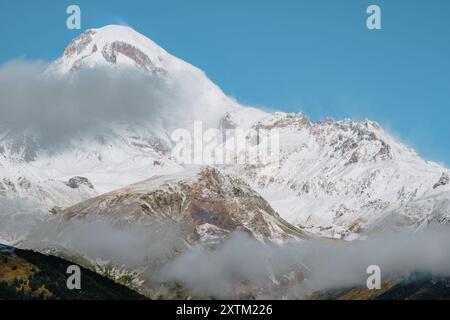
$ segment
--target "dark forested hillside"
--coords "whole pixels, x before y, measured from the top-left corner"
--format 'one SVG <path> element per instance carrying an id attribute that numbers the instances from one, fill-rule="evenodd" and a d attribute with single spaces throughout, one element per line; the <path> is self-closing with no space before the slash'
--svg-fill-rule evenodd
<path id="1" fill-rule="evenodd" d="M 18 249 L 0 245 L 0 299 L 64 299 L 85 299 L 89 300 L 96 299 L 144 299 L 146 298 L 130 289 L 92 271 L 81 267 L 81 290 L 69 290 L 66 285 L 67 279 L 70 275 L 66 273 L 67 267 L 74 264 L 58 257 L 44 255 L 33 251 Z"/>

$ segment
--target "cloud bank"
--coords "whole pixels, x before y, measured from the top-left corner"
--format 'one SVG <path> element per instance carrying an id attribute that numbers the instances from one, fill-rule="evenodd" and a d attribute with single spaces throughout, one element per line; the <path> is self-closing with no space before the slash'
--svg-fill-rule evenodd
<path id="1" fill-rule="evenodd" d="M 164 279 L 175 279 L 183 283 L 189 288 L 197 292 L 204 292 L 220 297 L 229 297 L 235 288 L 236 282 L 244 280 L 259 283 L 260 290 L 255 290 L 254 295 L 264 298 L 277 297 L 303 298 L 315 291 L 351 287 L 365 287 L 368 276 L 366 272 L 368 266 L 375 265 L 380 267 L 382 281 L 405 276 L 415 272 L 429 273 L 441 276 L 450 276 L 450 253 L 448 249 L 450 242 L 450 231 L 448 227 L 436 227 L 417 233 L 383 234 L 367 240 L 341 243 L 333 243 L 316 240 L 310 240 L 282 245 L 265 245 L 241 235 L 236 235 L 226 242 L 219 250 L 211 251 L 198 246 L 180 255 L 169 264 L 163 273 Z"/>
<path id="2" fill-rule="evenodd" d="M 245 291 L 259 298 L 302 298 L 315 291 L 353 286 L 364 287 L 368 276 L 366 272 L 368 265 L 378 265 L 381 269 L 382 281 L 408 275 L 413 272 L 420 272 L 443 276 L 450 276 L 450 231 L 448 227 L 438 226 L 414 233 L 385 233 L 364 241 L 344 242 L 334 242 L 319 240 L 308 240 L 280 245 L 261 243 L 242 234 L 236 233 L 214 250 L 197 245 L 190 247 L 183 242 L 179 227 L 171 223 L 151 224 L 112 224 L 102 217 L 67 221 L 48 217 L 28 206 L 1 199 L 0 204 L 0 237 L 26 239 L 25 243 L 39 244 L 43 248 L 55 246 L 89 259 L 101 259 L 119 267 L 124 266 L 130 270 L 146 269 L 142 276 L 152 284 L 174 281 L 199 294 L 222 298 L 236 296 L 239 286 L 245 287 Z"/>
<path id="3" fill-rule="evenodd" d="M 134 69 L 124 67 L 118 72 L 113 68 L 97 68 L 80 70 L 68 77 L 64 77 L 45 71 L 46 65 L 39 62 L 14 61 L 0 67 L 0 131 L 19 132 L 30 131 L 38 135 L 40 145 L 51 144 L 81 134 L 94 131 L 103 125 L 115 122 L 124 122 L 132 125 L 138 123 L 145 124 L 146 127 L 163 126 L 168 129 L 182 127 L 190 121 L 201 119 L 214 122 L 223 114 L 223 101 L 216 101 L 209 96 L 211 92 L 205 91 L 206 81 L 202 74 L 187 72 L 167 77 L 145 74 Z"/>

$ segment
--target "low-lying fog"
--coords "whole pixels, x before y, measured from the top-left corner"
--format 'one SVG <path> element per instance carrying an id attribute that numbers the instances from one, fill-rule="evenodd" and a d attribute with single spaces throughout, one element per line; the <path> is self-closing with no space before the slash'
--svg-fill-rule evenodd
<path id="1" fill-rule="evenodd" d="M 380 234 L 363 241 L 343 242 L 316 240 L 307 240 L 296 243 L 287 243 L 283 245 L 263 244 L 245 235 L 236 233 L 214 250 L 205 248 L 200 245 L 188 247 L 181 253 L 173 255 L 175 247 L 180 248 L 181 240 L 180 230 L 172 224 L 148 225 L 128 225 L 116 226 L 101 218 L 66 221 L 53 218 L 33 207 L 3 198 L 0 201 L 0 237 L 9 239 L 24 240 L 23 244 L 38 244 L 42 248 L 54 246 L 65 248 L 72 253 L 93 259 L 105 260 L 116 266 L 125 266 L 131 270 L 151 265 L 155 265 L 154 270 L 146 270 L 142 275 L 153 282 L 176 281 L 183 283 L 185 287 L 198 293 L 220 297 L 231 296 L 236 281 L 245 280 L 272 288 L 283 285 L 292 296 L 301 297 L 317 290 L 354 286 L 364 287 L 368 276 L 366 272 L 368 265 L 378 265 L 381 269 L 382 282 L 393 276 L 403 276 L 413 272 L 424 272 L 445 276 L 450 275 L 450 231 L 448 227 L 438 226 L 413 233 L 390 233 Z M 152 263 L 159 260 L 160 264 Z"/>

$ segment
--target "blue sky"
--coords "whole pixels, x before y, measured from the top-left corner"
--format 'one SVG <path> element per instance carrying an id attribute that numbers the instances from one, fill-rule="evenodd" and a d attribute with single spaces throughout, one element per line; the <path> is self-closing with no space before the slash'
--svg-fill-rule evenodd
<path id="1" fill-rule="evenodd" d="M 110 24 L 127 24 L 149 37 L 171 53 L 199 67 L 228 94 L 246 104 L 288 111 L 302 111 L 315 121 L 330 116 L 338 119 L 348 117 L 358 119 L 369 118 L 379 122 L 400 139 L 415 148 L 423 157 L 450 165 L 450 0 L 400 0 L 391 1 L 333 0 L 263 0 L 142 0 L 76 1 L 54 0 L 0 0 L 0 64 L 16 58 L 50 61 L 59 56 L 70 40 L 78 35 L 79 31 L 66 29 L 66 7 L 70 4 L 80 5 L 82 13 L 82 29 Z M 366 8 L 371 4 L 380 5 L 382 12 L 382 30 L 370 31 L 366 28 Z"/>

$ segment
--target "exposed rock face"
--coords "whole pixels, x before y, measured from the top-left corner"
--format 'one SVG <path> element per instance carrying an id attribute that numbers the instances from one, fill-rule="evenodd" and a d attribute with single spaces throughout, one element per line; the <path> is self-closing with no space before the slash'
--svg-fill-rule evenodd
<path id="1" fill-rule="evenodd" d="M 92 189 L 94 189 L 94 187 L 92 183 L 86 178 L 84 177 L 77 176 L 68 180 L 68 182 L 66 182 L 66 185 L 73 189 L 76 189 L 83 185 L 84 185 Z"/>
<path id="2" fill-rule="evenodd" d="M 74 39 L 72 41 L 66 48 L 64 51 L 64 56 L 71 57 L 77 54 L 79 54 L 91 43 L 93 39 L 92 36 L 96 33 L 92 30 L 87 30 Z"/>
<path id="3" fill-rule="evenodd" d="M 0 180 L 0 195 L 6 196 L 9 193 L 16 193 L 17 191 L 15 184 L 9 179 L 7 178 L 3 178 L 1 182 Z"/>
<path id="4" fill-rule="evenodd" d="M 439 180 L 435 185 L 434 183 L 433 189 L 435 189 L 441 186 L 447 185 L 448 184 L 450 179 L 449 180 L 449 175 L 446 173 L 442 173 L 442 175 Z"/>
<path id="5" fill-rule="evenodd" d="M 79 70 L 91 67 L 94 65 L 102 65 L 106 64 L 113 65 L 134 65 L 146 73 L 154 75 L 162 75 L 167 73 L 161 62 L 167 54 L 148 39 L 139 38 L 134 31 L 127 27 L 121 26 L 108 26 L 101 29 L 88 29 L 75 38 L 66 48 L 61 58 L 54 62 L 50 69 L 62 69 L 66 72 L 73 73 Z"/>
<path id="6" fill-rule="evenodd" d="M 207 246 L 213 246 L 219 243 L 233 232 L 238 231 L 244 232 L 261 241 L 281 241 L 304 238 L 304 234 L 281 219 L 265 200 L 240 179 L 224 174 L 213 168 L 206 167 L 201 169 L 165 176 L 156 177 L 88 200 L 62 211 L 62 215 L 69 219 L 95 215 L 106 217 L 115 223 L 129 223 L 137 221 L 149 223 L 156 223 L 166 221 L 176 222 L 182 229 L 187 242 L 192 244 L 199 241 Z"/>
<path id="7" fill-rule="evenodd" d="M 117 41 L 112 43 L 105 45 L 102 51 L 104 58 L 109 62 L 113 64 L 117 64 L 117 55 L 122 54 L 135 62 L 136 66 L 143 69 L 148 72 L 153 73 L 164 73 L 164 69 L 156 67 L 150 58 L 140 50 L 132 45 L 121 41 Z"/>
<path id="8" fill-rule="evenodd" d="M 348 163 L 350 164 L 357 163 L 359 161 L 359 157 L 357 152 L 355 152 L 357 151 L 353 152 L 350 159 Z"/>

